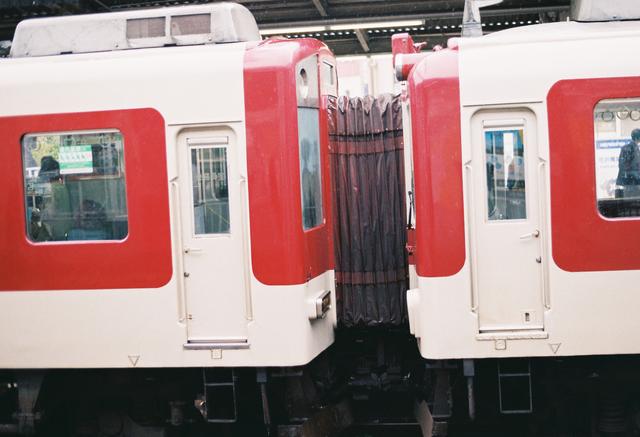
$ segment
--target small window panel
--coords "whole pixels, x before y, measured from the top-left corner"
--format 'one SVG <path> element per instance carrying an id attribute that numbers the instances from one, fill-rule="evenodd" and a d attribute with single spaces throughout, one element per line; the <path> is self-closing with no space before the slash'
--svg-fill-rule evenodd
<path id="1" fill-rule="evenodd" d="M 106 131 L 30 134 L 25 136 L 22 143 L 27 233 L 28 238 L 35 243 L 62 241 L 77 241 L 123 240 L 128 234 L 128 222 L 123 145 L 123 137 L 119 131 Z"/>
<path id="2" fill-rule="evenodd" d="M 319 76 L 318 55 L 313 55 L 297 63 L 296 76 L 298 111 L 298 132 L 302 213 L 302 223 L 305 231 L 324 224 L 323 209 L 321 164 L 320 143 Z"/>
<path id="3" fill-rule="evenodd" d="M 156 17 L 152 18 L 130 19 L 126 21 L 126 34 L 128 39 L 138 39 L 144 38 L 165 37 L 165 17 Z"/>
<path id="4" fill-rule="evenodd" d="M 211 33 L 211 14 L 194 14 L 192 15 L 173 16 L 171 19 L 171 35 L 173 36 L 196 35 L 207 34 Z"/>
<path id="5" fill-rule="evenodd" d="M 524 148 L 524 130 L 520 128 L 510 128 L 506 129 L 484 129 L 486 167 L 488 220 L 493 221 L 516 220 L 526 219 L 525 153 Z"/>
<path id="6" fill-rule="evenodd" d="M 229 198 L 228 181 L 227 149 L 223 146 L 200 146 L 198 147 L 190 147 L 193 201 L 194 235 L 228 234 L 230 230 Z"/>
<path id="7" fill-rule="evenodd" d="M 323 223 L 323 208 L 319 137 L 319 117 L 318 110 L 314 108 L 305 108 L 299 107 L 298 112 L 299 147 L 300 159 L 300 165 L 302 200 L 302 212 L 304 229 L 307 230 L 317 227 Z"/>
<path id="8" fill-rule="evenodd" d="M 611 218 L 640 217 L 640 98 L 602 100 L 596 106 L 594 112 L 596 174 L 596 193 L 598 210 L 604 217 Z"/>

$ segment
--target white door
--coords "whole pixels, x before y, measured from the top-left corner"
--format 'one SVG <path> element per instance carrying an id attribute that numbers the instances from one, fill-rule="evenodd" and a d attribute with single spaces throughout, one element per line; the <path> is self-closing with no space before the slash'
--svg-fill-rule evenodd
<path id="1" fill-rule="evenodd" d="M 189 344 L 242 344 L 247 342 L 247 324 L 243 241 L 241 181 L 238 162 L 238 154 L 232 130 L 190 130 L 182 133 L 178 140 L 179 180 L 181 203 L 180 207 L 184 261 L 184 282 Z"/>
<path id="2" fill-rule="evenodd" d="M 474 278 L 478 302 L 479 328 L 481 332 L 509 330 L 543 330 L 543 306 L 541 240 L 547 236 L 541 235 L 539 203 L 539 160 L 535 134 L 535 117 L 527 111 L 513 112 L 481 112 L 475 115 L 472 121 L 472 160 L 469 164 L 473 175 L 470 193 L 472 197 L 472 249 L 474 258 Z"/>

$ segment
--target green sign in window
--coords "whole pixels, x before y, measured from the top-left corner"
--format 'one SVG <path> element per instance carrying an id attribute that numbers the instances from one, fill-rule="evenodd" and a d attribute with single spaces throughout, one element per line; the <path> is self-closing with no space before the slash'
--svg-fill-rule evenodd
<path id="1" fill-rule="evenodd" d="M 75 145 L 73 146 L 64 146 L 60 147 L 59 154 L 60 174 L 80 174 L 93 173 L 93 166 L 92 145 Z"/>

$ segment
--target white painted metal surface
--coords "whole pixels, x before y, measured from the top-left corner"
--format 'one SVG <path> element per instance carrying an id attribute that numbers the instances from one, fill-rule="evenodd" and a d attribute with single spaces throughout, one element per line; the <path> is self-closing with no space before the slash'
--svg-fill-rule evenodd
<path id="1" fill-rule="evenodd" d="M 250 264 L 239 262 L 227 273 L 247 278 L 250 287 L 233 291 L 252 304 L 252 320 L 246 322 L 246 335 L 250 348 L 228 350 L 209 347 L 194 350 L 184 347 L 189 337 L 185 315 L 188 307 L 189 284 L 182 284 L 185 270 L 196 276 L 211 267 L 197 264 L 183 253 L 183 232 L 189 221 L 179 213 L 186 207 L 178 203 L 176 194 L 185 176 L 177 154 L 183 137 L 194 130 L 209 132 L 223 130 L 235 149 L 235 182 L 247 176 L 243 68 L 245 43 L 103 52 L 53 57 L 0 59 L 2 74 L 0 116 L 100 111 L 131 108 L 155 108 L 165 119 L 168 179 L 172 184 L 157 189 L 166 190 L 170 198 L 174 276 L 164 287 L 153 289 L 1 292 L 0 299 L 3 315 L 0 320 L 0 368 L 80 368 L 224 366 L 291 366 L 307 363 L 332 343 L 334 338 L 335 309 L 324 319 L 309 321 L 309 309 L 324 290 L 334 290 L 334 275 L 330 270 L 302 285 L 266 286 L 245 270 Z M 232 335 L 214 323 L 195 333 L 216 338 Z M 238 198 L 234 199 L 237 209 L 249 207 L 245 183 Z M 244 235 L 249 235 L 249 217 L 237 221 Z M 203 315 L 220 296 L 215 294 L 204 301 Z M 239 300 L 231 317 L 245 318 Z M 245 249 L 244 260 L 250 260 Z"/>
<path id="2" fill-rule="evenodd" d="M 639 76 L 640 59 L 633 55 L 640 40 L 640 22 L 577 23 L 562 22 L 525 27 L 494 33 L 485 37 L 459 40 L 460 95 L 463 163 L 472 162 L 476 148 L 472 125 L 473 117 L 482 110 L 501 111 L 504 119 L 522 118 L 523 111 L 532 114 L 537 145 L 533 160 L 537 165 L 537 181 L 529 186 L 538 190 L 540 220 L 539 227 L 532 226 L 522 230 L 522 235 L 538 228 L 542 269 L 542 331 L 514 330 L 480 334 L 482 316 L 474 308 L 472 257 L 468 256 L 464 267 L 454 276 L 436 278 L 420 277 L 407 295 L 412 331 L 416 335 L 422 355 L 429 359 L 624 354 L 638 354 L 640 349 L 635 333 L 640 331 L 640 320 L 635 313 L 640 301 L 638 290 L 640 271 L 567 272 L 559 268 L 552 260 L 550 233 L 549 149 L 547 95 L 552 85 L 564 79 L 599 78 Z M 487 201 L 476 185 L 487 183 L 466 173 L 464 177 L 465 208 L 468 212 L 474 203 Z M 467 215 L 466 230 L 468 238 L 466 254 L 473 253 L 473 225 Z M 530 271 L 525 281 L 536 280 Z M 583 242 L 576 242 L 577 251 Z M 428 69 L 430 61 L 428 57 L 425 63 Z M 593 150 L 590 144 L 585 150 Z"/>
<path id="3" fill-rule="evenodd" d="M 572 0 L 571 18 L 577 21 L 600 21 L 619 20 L 640 19 L 640 3 L 636 0 Z"/>
<path id="4" fill-rule="evenodd" d="M 469 224 L 473 261 L 477 267 L 474 272 L 472 287 L 477 295 L 480 332 L 488 332 L 530 329 L 542 329 L 541 266 L 538 189 L 538 159 L 535 134 L 535 118 L 527 111 L 483 111 L 475 114 L 471 120 L 472 139 L 471 152 L 472 160 L 464 166 L 472 175 L 472 184 L 467 185 L 470 210 L 468 216 L 472 220 Z M 504 162 L 493 162 L 488 152 L 487 136 L 504 135 Z M 520 157 L 514 147 L 518 133 L 524 133 L 524 156 Z M 508 199 L 517 205 L 504 204 L 499 197 L 514 195 L 525 194 L 524 198 Z M 493 209 L 489 210 L 489 196 L 494 196 Z M 494 183 L 504 183 L 506 187 L 488 186 Z M 523 188 L 513 186 L 524 182 Z M 506 150 L 510 141 L 511 151 Z M 513 213 L 522 213 L 515 217 Z"/>
<path id="5" fill-rule="evenodd" d="M 26 57 L 95 52 L 151 47 L 162 47 L 166 45 L 186 45 L 257 41 L 261 40 L 255 20 L 249 10 L 239 4 L 231 3 L 214 3 L 212 4 L 138 10 L 110 13 L 42 18 L 23 21 L 17 25 L 10 53 L 10 57 Z"/>
<path id="6" fill-rule="evenodd" d="M 245 277 L 240 267 L 246 262 L 243 243 L 241 180 L 238 162 L 238 144 L 233 131 L 225 127 L 184 129 L 178 139 L 178 183 L 180 187 L 182 246 L 184 269 L 183 277 L 186 302 L 186 318 L 189 343 L 207 343 L 212 344 L 247 343 L 247 311 L 245 299 Z M 228 191 L 228 215 L 225 214 L 223 201 L 206 201 L 215 197 L 217 190 L 212 186 L 219 180 L 202 180 L 205 173 L 214 174 L 210 179 L 226 174 Z M 212 166 L 222 166 L 227 172 L 212 173 Z M 215 155 L 217 163 L 207 158 Z M 205 229 L 205 222 L 215 229 Z"/>

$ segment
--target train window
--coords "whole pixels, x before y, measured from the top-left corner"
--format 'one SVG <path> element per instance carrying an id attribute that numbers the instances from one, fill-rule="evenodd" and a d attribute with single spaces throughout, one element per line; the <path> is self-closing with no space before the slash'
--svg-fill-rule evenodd
<path id="1" fill-rule="evenodd" d="M 485 130 L 484 134 L 485 140 L 487 191 L 488 219 L 492 221 L 526 219 L 526 200 L 524 143 L 523 139 L 524 131 L 520 129 Z"/>
<path id="2" fill-rule="evenodd" d="M 596 105 L 594 113 L 596 170 L 596 187 L 597 205 L 600 213 L 607 218 L 640 217 L 640 97 L 631 99 L 614 99 L 601 101 Z"/>
<path id="3" fill-rule="evenodd" d="M 225 147 L 217 146 L 205 146 L 201 147 L 191 147 L 191 154 L 192 181 L 193 197 L 194 233 L 198 235 L 230 233 L 230 227 L 228 183 L 227 162 L 227 151 Z"/>
<path id="4" fill-rule="evenodd" d="M 300 62 L 297 66 L 297 75 L 296 79 L 298 103 L 298 131 L 299 149 L 301 194 L 303 229 L 308 230 L 323 224 L 323 209 L 320 144 L 319 97 L 318 56 L 314 55 Z"/>
<path id="5" fill-rule="evenodd" d="M 317 109 L 307 108 L 298 108 L 298 119 L 300 154 L 301 183 L 302 197 L 302 212 L 304 229 L 307 230 L 319 226 L 323 221 L 321 170 L 320 165 L 319 130 L 319 115 Z"/>
<path id="6" fill-rule="evenodd" d="M 32 242 L 84 240 L 123 240 L 128 234 L 128 223 L 123 146 L 123 138 L 120 132 L 113 130 L 104 131 L 30 134 L 23 137 L 23 156 L 26 212 L 27 216 L 27 235 Z"/>

